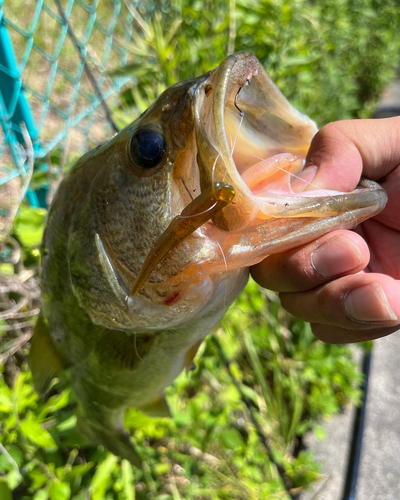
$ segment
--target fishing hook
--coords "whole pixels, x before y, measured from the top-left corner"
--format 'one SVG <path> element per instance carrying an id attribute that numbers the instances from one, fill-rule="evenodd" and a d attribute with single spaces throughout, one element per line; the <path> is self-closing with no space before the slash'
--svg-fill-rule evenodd
<path id="1" fill-rule="evenodd" d="M 237 109 L 239 112 L 241 117 L 245 116 L 244 115 L 244 112 L 238 107 L 237 102 L 237 98 L 242 88 L 243 87 L 239 87 L 239 88 L 235 96 L 234 101 L 234 105 Z"/>

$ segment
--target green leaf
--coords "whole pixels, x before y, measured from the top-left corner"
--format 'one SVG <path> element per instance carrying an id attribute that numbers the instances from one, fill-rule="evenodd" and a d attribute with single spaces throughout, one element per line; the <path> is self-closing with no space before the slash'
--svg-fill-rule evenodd
<path id="1" fill-rule="evenodd" d="M 13 414 L 9 416 L 5 422 L 4 427 L 4 431 L 7 432 L 8 432 L 16 427 L 18 423 L 18 417 L 14 412 Z"/>
<path id="2" fill-rule="evenodd" d="M 321 56 L 319 55 L 312 56 L 296 56 L 285 58 L 282 62 L 280 69 L 281 74 L 285 76 L 312 69 Z"/>
<path id="3" fill-rule="evenodd" d="M 12 493 L 10 489 L 8 484 L 4 478 L 0 478 L 0 499 L 3 500 L 12 500 Z"/>
<path id="4" fill-rule="evenodd" d="M 78 494 L 72 497 L 72 500 L 86 500 L 89 498 L 90 498 L 89 490 L 88 488 L 84 488 L 80 490 Z"/>
<path id="5" fill-rule="evenodd" d="M 321 425 L 318 425 L 314 427 L 314 433 L 316 437 L 319 441 L 324 441 L 322 440 L 326 439 L 326 432 L 325 428 Z"/>
<path id="6" fill-rule="evenodd" d="M 24 246 L 31 247 L 40 244 L 42 237 L 45 219 L 47 211 L 45 209 L 39 208 L 29 207 L 23 204 L 22 204 L 14 222 L 14 231 L 20 241 Z"/>
<path id="7" fill-rule="evenodd" d="M 22 466 L 23 462 L 23 454 L 20 449 L 15 446 L 6 446 L 0 453 L 0 472 L 9 471 L 14 470 Z"/>
<path id="8" fill-rule="evenodd" d="M 244 442 L 242 435 L 235 429 L 231 428 L 233 429 L 226 429 L 221 435 L 221 441 L 226 448 L 229 449 L 234 450 L 234 451 L 243 446 Z"/>
<path id="9" fill-rule="evenodd" d="M 56 480 L 54 480 L 51 484 L 49 490 L 50 499 L 53 500 L 69 500 L 71 495 L 71 489 L 69 484 Z"/>
<path id="10" fill-rule="evenodd" d="M 56 428 L 58 432 L 63 432 L 68 431 L 75 428 L 77 424 L 77 416 L 75 415 L 71 415 L 71 416 L 57 424 Z"/>
<path id="11" fill-rule="evenodd" d="M 29 478 L 33 489 L 38 490 L 43 488 L 48 482 L 48 478 L 47 471 L 45 472 L 46 471 L 41 468 L 37 467 L 33 468 L 29 473 Z"/>
<path id="12" fill-rule="evenodd" d="M 20 473 L 20 472 L 16 470 L 12 470 L 7 474 L 6 479 L 7 483 L 11 490 L 13 490 L 23 481 L 23 477 Z"/>
<path id="13" fill-rule="evenodd" d="M 49 494 L 48 490 L 42 490 L 44 489 L 37 491 L 33 497 L 33 499 L 31 500 L 46 500 L 49 498 Z"/>
<path id="14" fill-rule="evenodd" d="M 48 413 L 52 413 L 57 411 L 63 408 L 68 405 L 69 401 L 70 389 L 66 389 L 59 394 L 52 396 L 43 406 L 39 414 L 39 418 L 44 418 Z"/>
<path id="15" fill-rule="evenodd" d="M 171 465 L 168 463 L 156 463 L 153 468 L 154 472 L 157 476 L 157 477 L 168 474 L 169 473 L 171 469 Z"/>
<path id="16" fill-rule="evenodd" d="M 122 460 L 121 465 L 122 479 L 123 487 L 123 491 L 127 500 L 135 500 L 134 476 L 131 464 L 126 460 Z"/>
<path id="17" fill-rule="evenodd" d="M 78 479 L 82 479 L 83 476 L 92 468 L 94 464 L 91 462 L 86 463 L 88 464 L 77 465 L 72 467 L 70 471 L 66 473 L 65 474 L 63 479 L 71 483 L 76 480 Z"/>
<path id="18" fill-rule="evenodd" d="M 29 186 L 32 191 L 36 191 L 42 188 L 47 186 L 49 183 L 49 175 L 48 171 L 45 170 L 47 169 L 39 168 L 35 168 L 30 182 L 30 186 Z M 52 159 L 52 163 L 55 164 L 55 157 L 54 152 L 53 150 Z"/>
<path id="19" fill-rule="evenodd" d="M 105 493 L 113 471 L 118 460 L 116 456 L 110 453 L 103 462 L 98 466 L 96 471 L 91 482 L 92 500 L 104 500 Z"/>
<path id="20" fill-rule="evenodd" d="M 6 263 L 2 263 L 4 264 L 0 264 L 0 274 L 11 275 L 14 273 L 14 267 L 12 264 Z"/>
<path id="21" fill-rule="evenodd" d="M 241 390 L 248 399 L 249 399 L 258 406 L 258 395 L 255 390 L 248 386 L 244 384 L 241 385 Z"/>
<path id="22" fill-rule="evenodd" d="M 0 412 L 6 413 L 10 413 L 12 411 L 13 407 L 11 396 L 11 391 L 7 385 L 0 380 Z"/>
<path id="23" fill-rule="evenodd" d="M 13 392 L 13 399 L 17 404 L 17 410 L 19 415 L 23 413 L 26 408 L 32 407 L 34 403 L 38 400 L 38 395 L 34 390 L 33 385 L 29 383 L 30 381 L 30 374 L 27 372 L 22 372 L 18 374 L 18 375 L 14 383 Z"/>
<path id="24" fill-rule="evenodd" d="M 53 438 L 50 433 L 41 426 L 38 422 L 28 418 L 21 421 L 19 427 L 21 431 L 32 443 L 37 445 L 42 448 L 56 448 L 56 444 Z"/>

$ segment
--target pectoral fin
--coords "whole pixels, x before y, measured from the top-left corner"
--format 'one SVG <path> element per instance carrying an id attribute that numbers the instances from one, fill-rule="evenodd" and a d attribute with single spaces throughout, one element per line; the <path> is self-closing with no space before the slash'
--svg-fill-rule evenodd
<path id="1" fill-rule="evenodd" d="M 156 418 L 162 418 L 166 417 L 171 418 L 172 416 L 168 405 L 164 395 L 163 395 L 158 399 L 141 407 L 137 408 L 148 416 Z"/>
<path id="2" fill-rule="evenodd" d="M 36 324 L 29 354 L 29 365 L 32 372 L 34 385 L 36 390 L 41 397 L 44 397 L 49 388 L 51 381 L 60 372 L 67 367 L 65 363 L 57 352 L 50 334 L 48 326 L 40 315 Z"/>

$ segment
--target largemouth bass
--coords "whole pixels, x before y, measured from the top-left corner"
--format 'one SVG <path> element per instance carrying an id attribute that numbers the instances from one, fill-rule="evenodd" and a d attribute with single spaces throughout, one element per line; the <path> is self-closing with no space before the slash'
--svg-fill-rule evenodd
<path id="1" fill-rule="evenodd" d="M 185 369 L 190 367 L 199 345 L 220 320 L 248 281 L 248 268 L 268 255 L 306 243 L 334 229 L 351 227 L 382 210 L 386 202 L 386 194 L 377 184 L 363 179 L 351 194 L 322 190 L 294 192 L 291 181 L 299 176 L 312 138 L 317 131 L 315 123 L 292 107 L 267 75 L 257 58 L 248 52 L 241 52 L 227 58 L 217 68 L 201 77 L 179 83 L 166 90 L 145 113 L 109 141 L 83 156 L 64 178 L 50 207 L 42 247 L 42 277 L 43 307 L 32 342 L 30 361 L 35 385 L 40 394 L 45 394 L 53 377 L 67 368 L 80 406 L 80 428 L 92 442 L 102 444 L 114 453 L 138 465 L 139 460 L 122 424 L 125 410 L 133 406 L 151 415 L 166 416 L 169 410 L 162 391 Z"/>

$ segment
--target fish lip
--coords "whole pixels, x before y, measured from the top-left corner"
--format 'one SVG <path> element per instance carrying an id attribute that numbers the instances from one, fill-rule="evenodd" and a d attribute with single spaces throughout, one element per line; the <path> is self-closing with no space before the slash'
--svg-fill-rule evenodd
<path id="1" fill-rule="evenodd" d="M 248 123 L 259 123 L 268 131 L 268 121 L 264 117 L 270 117 L 282 128 L 282 134 L 273 131 L 281 142 L 279 152 L 292 153 L 304 161 L 313 137 L 317 131 L 316 123 L 292 107 L 265 72 L 261 64 L 251 52 L 244 51 L 229 56 L 197 86 L 194 97 L 195 107 L 195 123 L 201 184 L 202 189 L 217 181 L 227 182 L 233 186 L 236 192 L 235 201 L 226 207 L 212 220 L 219 229 L 226 231 L 239 231 L 256 224 L 264 223 L 266 218 L 315 216 L 323 218 L 363 207 L 371 206 L 371 215 L 377 213 L 384 207 L 386 200 L 382 189 L 372 182 L 366 183 L 362 181 L 351 193 L 331 192 L 327 189 L 317 195 L 310 192 L 281 194 L 268 196 L 268 202 L 262 202 L 252 191 L 243 179 L 234 159 L 228 137 L 226 121 L 226 109 L 236 114 L 238 120 L 245 120 L 249 117 Z M 260 209 L 260 202 L 267 213 L 263 221 L 257 220 Z M 207 103 L 207 86 L 212 86 L 212 104 Z M 312 199 L 318 199 L 316 209 L 309 208 Z M 331 205 L 332 211 L 326 210 L 325 204 Z M 208 157 L 201 149 L 208 149 Z M 235 143 L 240 134 L 236 133 Z M 290 204 L 291 210 L 285 210 Z M 368 191 L 372 196 L 365 196 Z M 206 172 L 207 168 L 213 172 Z"/>

